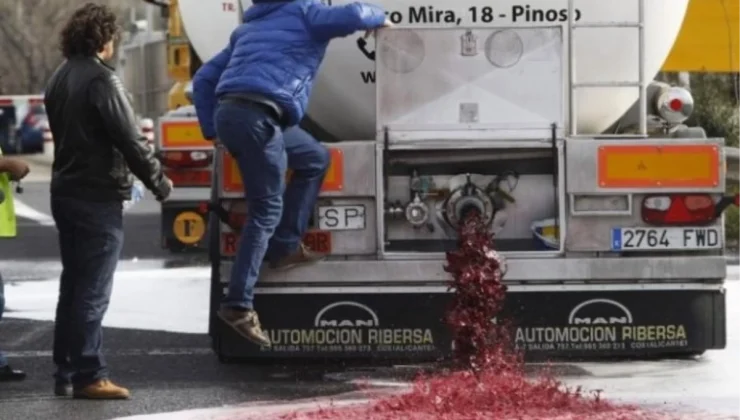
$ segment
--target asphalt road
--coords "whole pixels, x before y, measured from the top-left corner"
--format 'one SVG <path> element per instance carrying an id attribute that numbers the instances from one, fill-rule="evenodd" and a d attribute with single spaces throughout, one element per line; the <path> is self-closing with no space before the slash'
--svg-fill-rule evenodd
<path id="1" fill-rule="evenodd" d="M 49 218 L 48 167 L 35 165 L 19 199 L 23 203 L 18 238 L 0 242 L 0 269 L 11 297 L 20 298 L 18 290 L 37 285 L 35 294 L 22 297 L 38 303 L 34 309 L 43 314 L 14 319 L 12 311 L 22 303 L 10 298 L 8 318 L 0 321 L 0 348 L 6 351 L 13 365 L 29 372 L 28 380 L 17 383 L 0 383 L 0 420 L 108 420 L 116 417 L 265 401 L 302 399 L 336 394 L 354 390 L 354 386 L 336 379 L 326 380 L 326 367 L 290 367 L 267 365 L 221 365 L 210 349 L 210 339 L 204 334 L 189 334 L 126 328 L 105 328 L 105 348 L 113 379 L 132 390 L 133 400 L 118 402 L 93 402 L 54 397 L 51 360 L 52 324 L 43 313 L 52 314 L 55 290 L 37 289 L 55 286 L 48 280 L 58 277 L 60 271 L 59 252 L 55 228 Z M 731 335 L 727 350 L 715 352 L 697 362 L 654 362 L 637 365 L 610 364 L 587 366 L 592 379 L 577 378 L 576 384 L 584 384 L 590 389 L 606 389 L 617 399 L 636 400 L 651 394 L 658 403 L 673 405 L 695 400 L 697 406 L 732 405 L 733 397 L 727 393 L 738 389 L 735 372 L 737 343 L 735 336 L 738 304 L 727 302 L 731 317 L 727 324 Z M 206 264 L 201 256 L 173 256 L 160 248 L 158 202 L 148 199 L 135 206 L 125 219 L 126 242 L 118 272 L 136 276 L 141 274 L 128 272 L 145 269 L 148 278 L 141 280 L 153 285 L 162 279 L 165 267 Z M 182 300 L 182 292 L 159 286 L 166 291 L 150 292 L 165 299 Z M 187 310 L 204 311 L 208 300 L 197 296 Z M 141 307 L 136 288 L 133 302 L 126 310 Z M 169 318 L 182 319 L 175 310 L 166 309 Z M 126 295 L 117 295 L 114 287 L 113 303 L 121 302 Z M 737 294 L 728 293 L 735 300 Z"/>
<path id="2" fill-rule="evenodd" d="M 53 388 L 51 354 L 53 322 L 7 318 L 0 321 L 0 346 L 7 354 L 13 366 L 23 369 L 29 374 L 27 381 L 16 383 L 0 383 L 0 420 L 106 420 L 116 417 L 269 400 L 285 400 L 344 392 L 354 387 L 334 381 L 324 381 L 321 368 L 299 370 L 276 366 L 221 365 L 210 349 L 210 340 L 205 334 L 190 334 L 110 328 L 105 329 L 105 349 L 114 380 L 132 389 L 133 400 L 121 402 L 94 402 L 55 398 L 52 393 Z M 19 235 L 15 240 L 0 241 L 0 270 L 8 287 L 24 282 L 33 282 L 58 277 L 60 271 L 58 242 L 55 228 L 49 218 L 49 167 L 34 163 L 31 176 L 23 184 L 24 192 L 18 196 L 23 217 L 19 217 Z M 158 202 L 150 198 L 137 204 L 125 218 L 125 244 L 119 271 L 147 268 L 205 264 L 202 256 L 173 256 L 160 248 Z M 8 302 L 8 307 L 12 310 L 13 302 Z M 207 297 L 202 304 L 207 307 Z"/>

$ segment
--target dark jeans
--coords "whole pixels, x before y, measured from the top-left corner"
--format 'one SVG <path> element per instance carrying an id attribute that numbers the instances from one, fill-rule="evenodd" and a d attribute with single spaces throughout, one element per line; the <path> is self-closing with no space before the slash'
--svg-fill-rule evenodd
<path id="1" fill-rule="evenodd" d="M 122 202 L 97 202 L 53 196 L 51 204 L 52 214 L 58 230 L 60 250 L 63 268 L 60 280 L 60 288 L 55 321 L 53 360 L 57 367 L 56 378 L 59 383 L 71 381 L 75 387 L 83 387 L 108 376 L 108 369 L 102 353 L 102 321 L 108 307 L 113 285 L 113 277 L 123 244 Z"/>
<path id="2" fill-rule="evenodd" d="M 2 277 L 0 274 L 0 320 L 2 320 L 2 316 L 4 311 L 5 304 L 4 291 L 4 286 Z M 0 353 L 0 367 L 4 367 L 8 364 L 7 360 L 1 350 Z"/>
<path id="3" fill-rule="evenodd" d="M 254 288 L 264 259 L 275 260 L 288 255 L 296 251 L 304 235 L 330 161 L 328 150 L 308 133 L 297 127 L 292 127 L 283 132 L 271 115 L 262 107 L 246 103 L 220 103 L 217 109 L 215 119 L 219 139 L 236 160 L 244 183 L 249 216 L 242 231 L 231 275 L 228 292 L 223 302 L 224 307 L 249 309 L 253 308 Z M 288 167 L 293 171 L 287 189 L 285 184 L 286 172 Z"/>

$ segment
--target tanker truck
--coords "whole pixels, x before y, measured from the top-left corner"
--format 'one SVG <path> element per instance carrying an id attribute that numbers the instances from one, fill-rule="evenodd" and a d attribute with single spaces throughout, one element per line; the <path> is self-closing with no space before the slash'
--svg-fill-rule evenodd
<path id="1" fill-rule="evenodd" d="M 468 212 L 477 211 L 487 222 L 498 250 L 506 260 L 507 304 L 497 321 L 512 323 L 514 344 L 533 358 L 618 356 L 695 355 L 726 346 L 723 210 L 738 199 L 725 195 L 724 139 L 707 138 L 703 128 L 683 125 L 695 106 L 688 90 L 652 81 L 672 48 L 690 0 L 547 0 L 486 2 L 481 0 L 379 1 L 396 27 L 379 31 L 375 40 L 352 35 L 332 42 L 317 78 L 304 126 L 328 146 L 332 160 L 305 241 L 307 245 L 330 256 L 323 262 L 287 271 L 262 270 L 255 305 L 274 345 L 269 348 L 256 347 L 232 333 L 213 316 L 227 284 L 241 227 L 248 216 L 236 163 L 221 147 L 199 150 L 193 158 L 213 160 L 213 182 L 207 212 L 211 278 L 211 320 L 209 333 L 219 360 L 314 358 L 427 360 L 447 356 L 452 341 L 442 320 L 449 297 L 444 255 L 456 246 L 456 228 Z M 188 43 L 204 62 L 224 47 L 250 1 L 177 0 Z M 158 136 L 178 134 L 172 127 L 198 124 L 190 106 L 161 118 Z M 342 5 L 346 0 L 330 0 L 327 4 Z"/>

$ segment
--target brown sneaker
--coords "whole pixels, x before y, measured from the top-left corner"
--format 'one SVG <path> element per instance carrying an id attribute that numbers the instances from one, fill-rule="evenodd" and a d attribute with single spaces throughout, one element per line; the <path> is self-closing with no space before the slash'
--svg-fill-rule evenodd
<path id="1" fill-rule="evenodd" d="M 281 259 L 270 263 L 270 268 L 277 270 L 287 270 L 300 265 L 316 263 L 326 258 L 327 254 L 318 253 L 310 249 L 301 243 L 297 251 L 296 252 Z"/>
<path id="2" fill-rule="evenodd" d="M 107 379 L 101 379 L 81 389 L 75 389 L 73 392 L 73 397 L 77 399 L 90 399 L 107 400 L 126 399 L 130 398 L 130 393 L 128 389 L 116 385 Z"/>
<path id="3" fill-rule="evenodd" d="M 220 318 L 237 332 L 241 336 L 258 345 L 266 347 L 271 347 L 271 342 L 267 334 L 263 331 L 257 314 L 255 310 L 241 311 L 235 309 L 221 308 L 217 313 Z"/>

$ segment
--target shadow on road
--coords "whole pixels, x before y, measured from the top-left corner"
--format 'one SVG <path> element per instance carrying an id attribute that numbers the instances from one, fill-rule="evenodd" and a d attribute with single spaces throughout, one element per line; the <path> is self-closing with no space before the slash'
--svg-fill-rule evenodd
<path id="1" fill-rule="evenodd" d="M 14 365 L 27 371 L 29 378 L 23 383 L 0 383 L 0 419 L 6 420 L 106 420 L 114 417 L 272 400 L 289 400 L 331 395 L 356 390 L 354 385 L 325 379 L 322 371 L 290 369 L 266 363 L 262 365 L 221 365 L 210 351 L 210 339 L 204 335 L 170 333 L 107 328 L 105 332 L 106 355 L 114 379 L 132 390 L 133 400 L 121 402 L 100 402 L 80 401 L 52 397 L 52 367 L 50 354 L 53 326 L 52 322 L 6 319 L 0 325 L 0 343 L 8 353 Z"/>

